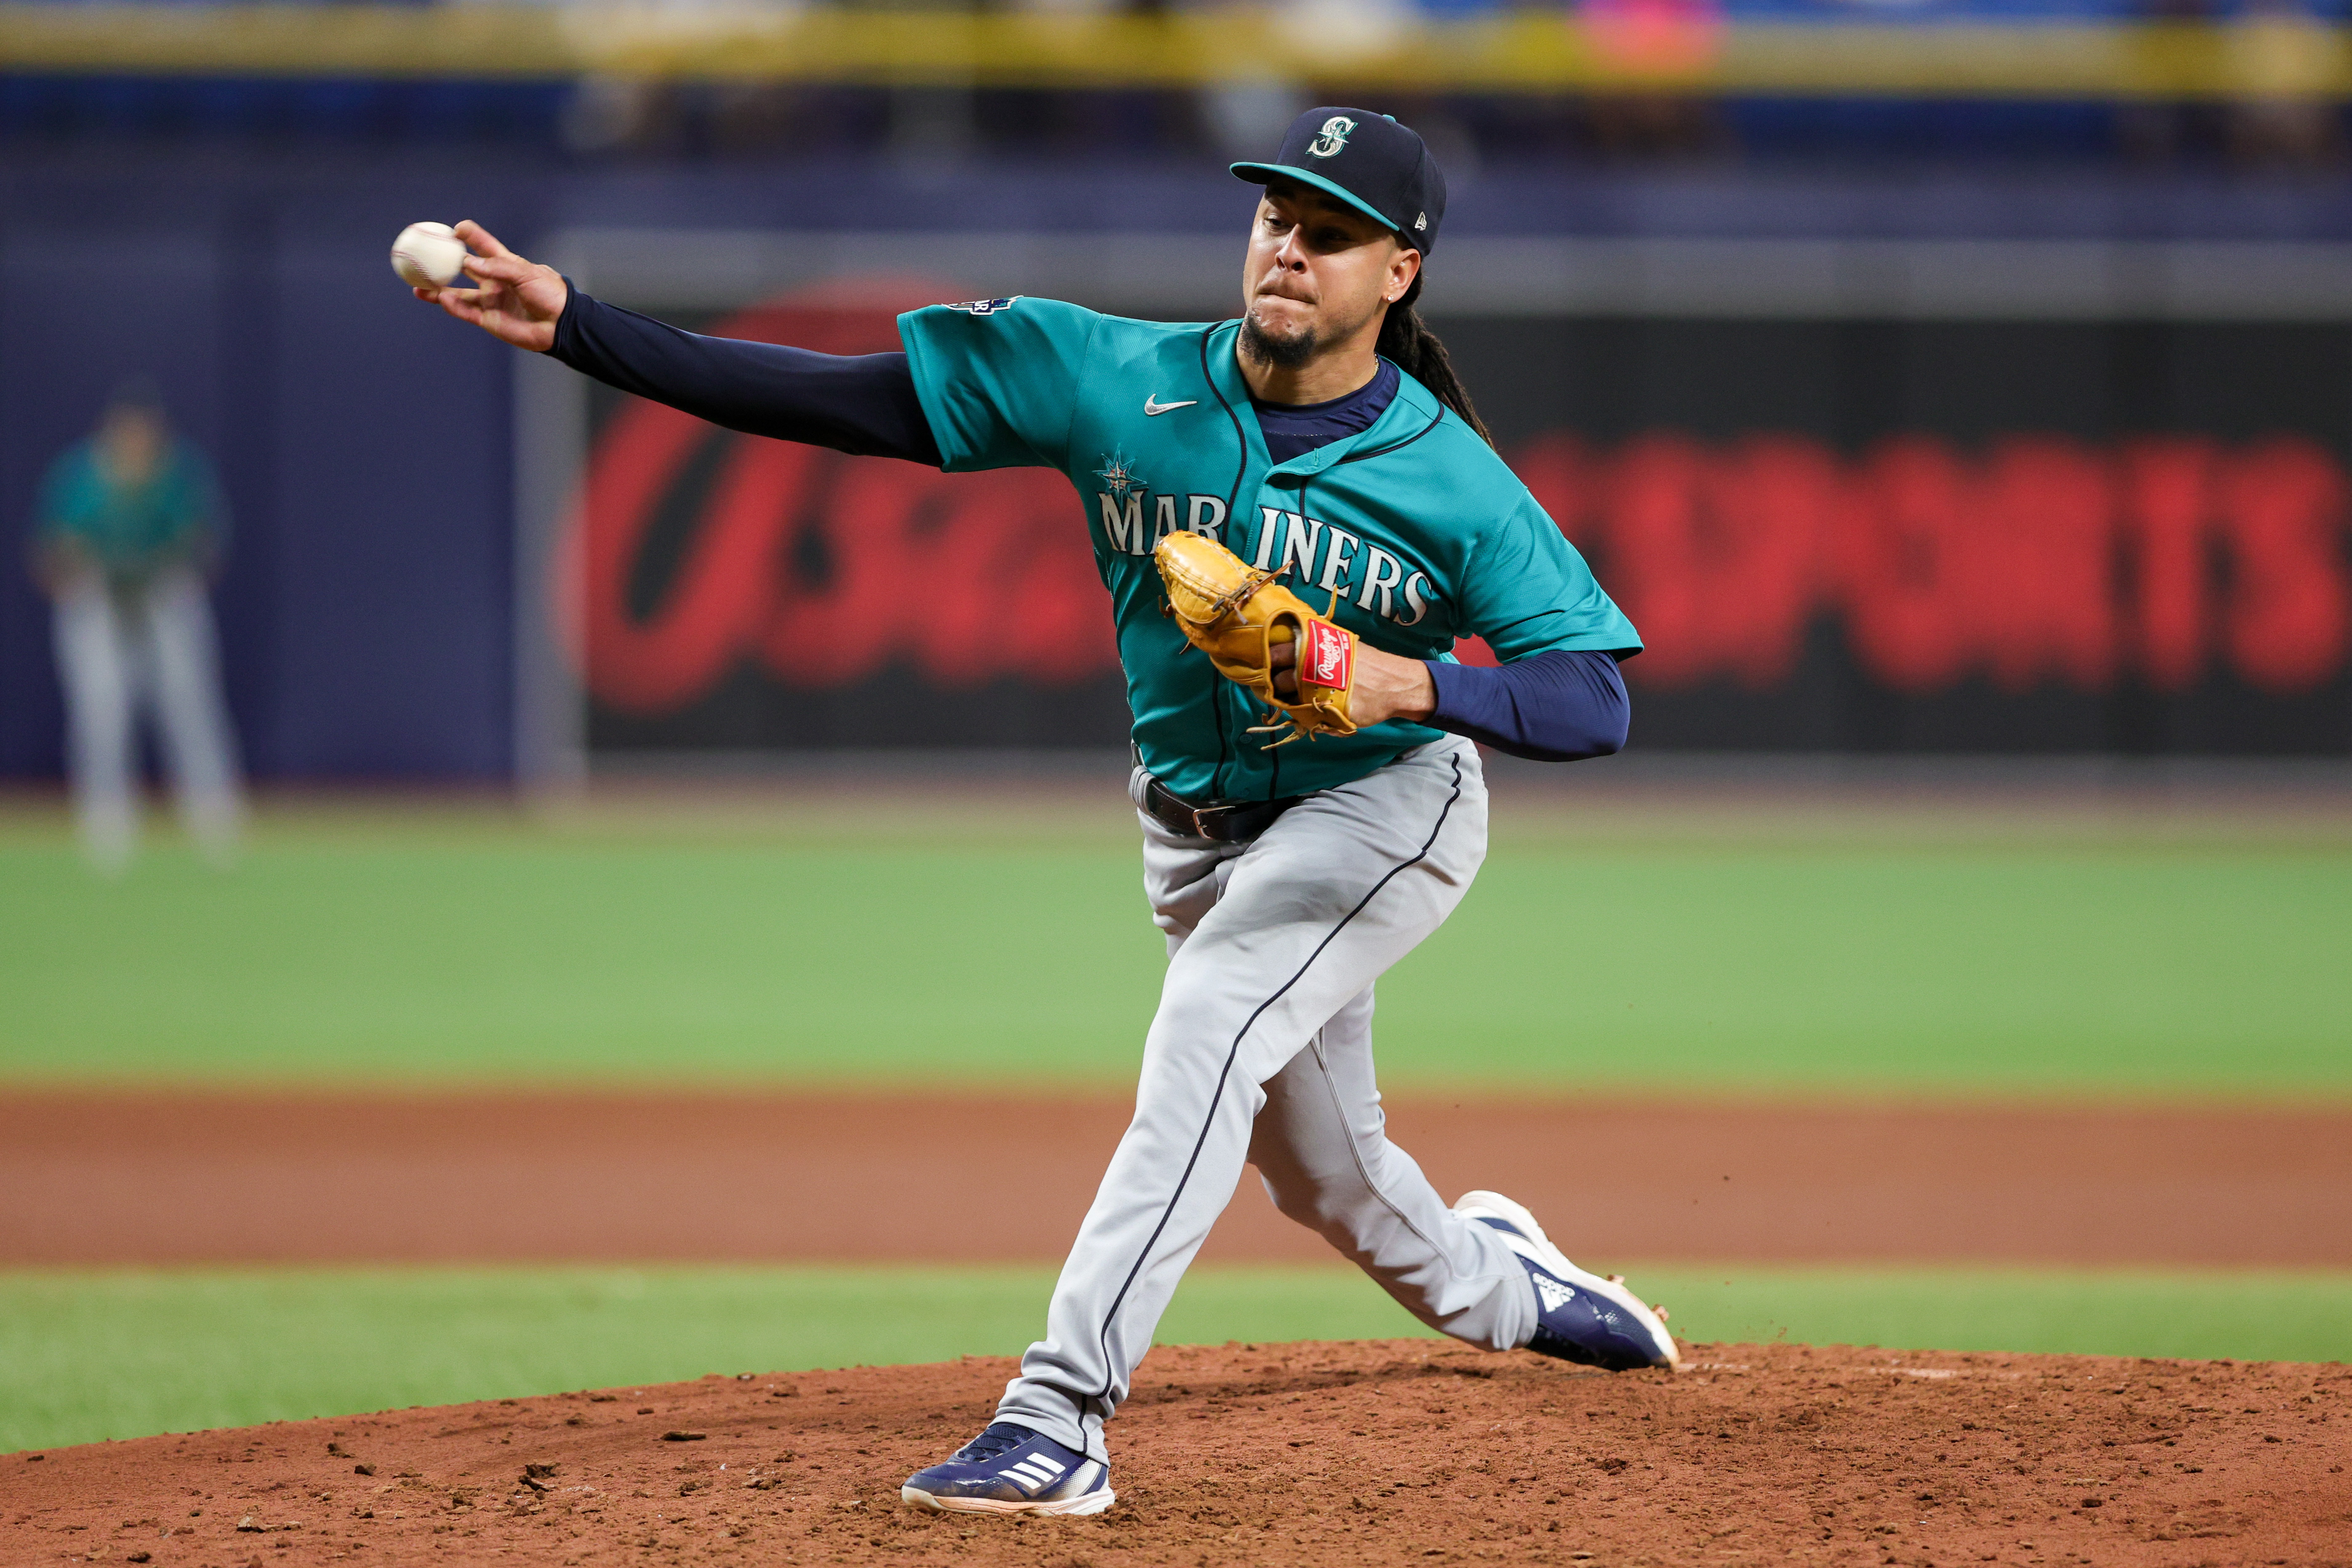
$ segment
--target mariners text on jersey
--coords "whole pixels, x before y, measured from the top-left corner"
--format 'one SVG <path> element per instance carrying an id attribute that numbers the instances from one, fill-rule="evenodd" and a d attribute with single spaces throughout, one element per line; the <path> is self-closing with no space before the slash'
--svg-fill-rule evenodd
<path id="1" fill-rule="evenodd" d="M 1441 732 L 1400 720 L 1270 751 L 1246 731 L 1259 721 L 1246 692 L 1218 676 L 1165 616 L 1152 545 L 1180 527 L 1215 537 L 1256 567 L 1287 569 L 1286 583 L 1372 646 L 1407 658 L 1447 659 L 1457 637 L 1482 636 L 1505 661 L 1549 649 L 1636 650 L 1641 640 L 1572 546 L 1491 448 L 1410 375 L 1371 426 L 1278 465 L 1271 463 L 1234 353 L 1239 322 L 1170 324 L 1105 316 L 1058 301 L 1021 298 L 913 311 L 898 320 L 919 398 L 949 472 L 1035 465 L 1061 470 L 1082 497 L 1098 569 L 1110 593 L 1139 748 L 1149 770 L 1190 798 L 1255 799 L 1301 794 L 1356 780 Z"/>

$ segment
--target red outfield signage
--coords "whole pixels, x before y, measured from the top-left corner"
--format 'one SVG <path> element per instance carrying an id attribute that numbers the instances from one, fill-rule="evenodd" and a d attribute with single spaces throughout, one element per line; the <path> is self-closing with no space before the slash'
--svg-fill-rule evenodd
<path id="1" fill-rule="evenodd" d="M 1834 685 L 1916 705 L 1958 690 L 1979 704 L 2053 693 L 2245 694 L 2245 700 L 2294 700 L 2295 749 L 2342 750 L 2344 723 L 2329 719 L 2352 649 L 2347 475 L 2337 455 L 2303 436 L 2085 439 L 2027 432 L 1966 443 L 1927 433 L 1886 436 L 1845 454 L 1813 434 L 1755 434 L 1718 442 L 1656 431 L 1603 444 L 1559 432 L 1505 443 L 1506 456 L 1637 622 L 1649 651 L 1627 667 L 1656 726 L 1690 703 L 1681 743 L 1710 744 L 1717 699 L 1814 703 L 1827 659 Z M 667 744 L 892 744 L 860 730 L 857 697 L 928 691 L 949 714 L 978 694 L 1084 692 L 1038 708 L 1015 744 L 1099 740 L 1122 729 L 1109 609 L 1089 553 L 1089 515 L 1059 476 L 1036 469 L 947 477 L 918 466 L 730 436 L 669 409 L 625 399 L 600 426 L 569 544 L 585 600 L 573 628 L 595 719 Z M 713 330 L 844 353 L 896 347 L 887 311 L 819 308 L 748 311 Z M 803 735 L 798 717 L 830 700 L 824 733 Z M 765 715 L 745 729 L 746 689 Z M 702 717 L 726 710 L 727 735 Z"/>
<path id="2" fill-rule="evenodd" d="M 625 415 L 594 454 L 587 496 L 584 551 L 586 680 L 596 700 L 627 711 L 660 713 L 692 704 L 743 664 L 788 687 L 854 687 L 899 668 L 931 687 L 950 691 L 1008 678 L 1048 685 L 1070 684 L 1117 664 L 1108 612 L 1068 486 L 1058 476 L 1026 470 L 950 477 L 890 459 L 860 459 L 775 441 L 730 437 L 667 589 L 646 614 L 631 602 L 648 534 L 681 471 L 710 436 L 691 417 L 649 405 Z"/>
<path id="3" fill-rule="evenodd" d="M 2017 694 L 2048 683 L 2101 691 L 2127 675 L 2159 691 L 2188 689 L 2218 664 L 2259 690 L 2290 695 L 2325 686 L 2345 663 L 2352 616 L 2346 550 L 2347 486 L 2341 464 L 2319 446 L 2294 437 L 2229 445 L 2193 437 L 2139 440 L 2107 448 L 2049 436 L 2010 436 L 1971 452 L 1926 435 L 1890 438 L 1850 461 L 1807 437 L 1758 436 L 1718 447 L 1662 433 L 1599 452 L 1567 436 L 1540 438 L 1511 453 L 1515 468 L 1568 534 L 1605 564 L 1604 584 L 1630 612 L 1649 647 L 1627 674 L 1663 689 L 1719 676 L 1761 690 L 1791 676 L 1808 625 L 1819 615 L 1838 617 L 1851 658 L 1876 682 L 1897 692 L 1935 692 L 1974 675 Z"/>

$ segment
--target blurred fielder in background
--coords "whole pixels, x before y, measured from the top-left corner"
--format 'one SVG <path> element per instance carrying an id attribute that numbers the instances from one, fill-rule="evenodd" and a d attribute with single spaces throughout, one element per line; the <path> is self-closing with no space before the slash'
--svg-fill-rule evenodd
<path id="1" fill-rule="evenodd" d="M 91 861 L 109 874 L 125 869 L 135 849 L 138 828 L 136 729 L 141 709 L 151 710 L 188 830 L 209 859 L 224 863 L 234 851 L 243 811 L 233 734 L 220 690 L 216 641 L 206 591 L 225 544 L 227 517 L 211 466 L 195 446 L 173 432 L 153 384 L 138 377 L 117 390 L 93 435 L 67 449 L 52 465 L 42 486 L 35 545 L 35 574 L 56 605 L 55 650 L 68 710 L 68 760 L 79 829 Z"/>

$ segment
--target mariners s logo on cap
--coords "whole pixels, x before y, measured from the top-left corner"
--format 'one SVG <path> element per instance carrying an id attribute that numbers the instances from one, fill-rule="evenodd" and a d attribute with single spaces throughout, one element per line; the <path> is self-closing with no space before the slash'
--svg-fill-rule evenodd
<path id="1" fill-rule="evenodd" d="M 1445 189 L 1443 175 L 1420 135 L 1388 116 L 1345 105 L 1326 105 L 1308 110 L 1293 120 L 1273 161 L 1232 163 L 1236 177 L 1264 185 L 1278 181 L 1295 182 L 1323 192 L 1384 225 L 1425 255 L 1433 248 L 1444 211 Z"/>
<path id="2" fill-rule="evenodd" d="M 1345 146 L 1349 137 L 1356 128 L 1355 120 L 1343 115 L 1334 115 L 1324 122 L 1318 135 L 1307 150 L 1312 155 L 1323 158 L 1335 157 Z"/>

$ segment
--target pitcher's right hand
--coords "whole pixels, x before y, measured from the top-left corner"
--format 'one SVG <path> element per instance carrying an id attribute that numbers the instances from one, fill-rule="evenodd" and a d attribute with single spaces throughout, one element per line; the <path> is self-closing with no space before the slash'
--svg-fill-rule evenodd
<path id="1" fill-rule="evenodd" d="M 564 279 L 552 268 L 515 255 L 478 224 L 468 219 L 455 226 L 455 233 L 474 253 L 464 262 L 465 272 L 480 280 L 479 288 L 419 287 L 414 290 L 417 297 L 516 347 L 543 353 L 552 347 L 556 324 L 569 299 Z"/>

